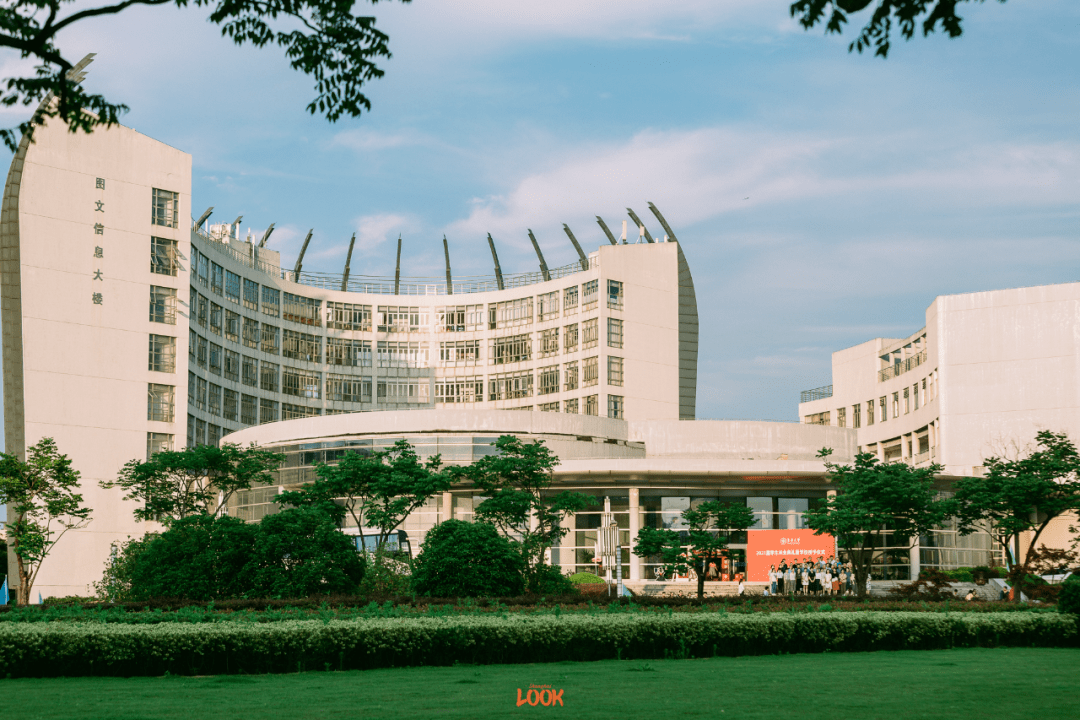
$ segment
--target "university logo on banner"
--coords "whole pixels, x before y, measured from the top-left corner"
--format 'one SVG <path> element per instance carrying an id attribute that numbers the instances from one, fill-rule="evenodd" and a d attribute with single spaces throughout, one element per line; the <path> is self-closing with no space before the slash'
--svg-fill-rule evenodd
<path id="1" fill-rule="evenodd" d="M 815 535 L 813 529 L 793 529 L 789 530 L 749 530 L 746 554 L 748 582 L 768 582 L 769 568 L 786 560 L 788 565 L 804 562 L 810 560 L 817 561 L 821 556 L 826 559 L 836 554 L 836 544 L 834 536 L 827 534 Z"/>

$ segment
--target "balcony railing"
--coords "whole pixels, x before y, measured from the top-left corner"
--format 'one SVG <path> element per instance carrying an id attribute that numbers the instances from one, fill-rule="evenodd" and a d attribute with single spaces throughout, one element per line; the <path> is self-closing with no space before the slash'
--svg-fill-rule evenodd
<path id="1" fill-rule="evenodd" d="M 917 367 L 926 362 L 926 352 L 922 351 L 902 361 L 898 362 L 891 366 L 880 370 L 878 374 L 878 381 L 883 382 L 907 372 Z"/>
<path id="2" fill-rule="evenodd" d="M 822 399 L 828 398 L 833 396 L 833 384 L 803 391 L 800 394 L 800 402 L 804 403 Z"/>

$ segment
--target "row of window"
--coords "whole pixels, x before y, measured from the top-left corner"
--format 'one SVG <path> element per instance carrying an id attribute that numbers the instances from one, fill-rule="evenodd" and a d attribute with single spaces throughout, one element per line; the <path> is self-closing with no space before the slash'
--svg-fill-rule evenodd
<path id="1" fill-rule="evenodd" d="M 878 422 L 884 423 L 891 417 L 895 419 L 918 409 L 936 398 L 937 372 L 933 371 L 925 378 L 891 394 L 851 406 L 850 423 L 852 428 L 860 428 L 864 425 L 871 426 Z M 830 425 L 832 418 L 830 410 L 806 416 L 803 421 L 808 424 Z M 836 409 L 836 426 L 841 427 L 848 427 L 849 418 L 846 406 Z"/>

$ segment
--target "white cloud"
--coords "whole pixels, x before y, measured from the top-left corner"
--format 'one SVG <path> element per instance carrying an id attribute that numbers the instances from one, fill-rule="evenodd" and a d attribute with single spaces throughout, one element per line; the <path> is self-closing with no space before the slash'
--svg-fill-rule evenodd
<path id="1" fill-rule="evenodd" d="M 356 250 L 362 255 L 369 255 L 375 253 L 380 246 L 395 235 L 412 231 L 417 227 L 416 221 L 404 215 L 389 213 L 383 214 L 365 215 L 354 220 L 357 234 Z"/>

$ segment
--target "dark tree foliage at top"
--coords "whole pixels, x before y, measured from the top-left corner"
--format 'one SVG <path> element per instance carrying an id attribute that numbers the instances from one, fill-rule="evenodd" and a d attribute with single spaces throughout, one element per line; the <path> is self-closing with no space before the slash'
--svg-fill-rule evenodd
<path id="1" fill-rule="evenodd" d="M 841 34 L 850 16 L 874 6 L 871 16 L 855 40 L 850 43 L 849 50 L 861 53 L 865 50 L 873 48 L 875 55 L 886 58 L 891 47 L 891 35 L 895 24 L 904 38 L 910 40 L 921 25 L 924 37 L 935 32 L 938 26 L 951 38 L 959 37 L 962 33 L 962 19 L 957 13 L 957 6 L 966 2 L 984 2 L 984 0 L 797 0 L 790 5 L 790 14 L 807 30 L 824 21 L 827 33 Z"/>
<path id="2" fill-rule="evenodd" d="M 355 117 L 372 107 L 362 88 L 366 82 L 382 77 L 384 73 L 375 63 L 378 58 L 389 58 L 388 36 L 375 28 L 375 17 L 354 15 L 356 0 L 128 0 L 88 8 L 69 0 L 13 0 L 0 7 L 0 46 L 18 50 L 21 59 L 30 58 L 38 62 L 33 75 L 8 78 L 0 95 L 0 106 L 40 106 L 35 115 L 15 128 L 0 130 L 5 145 L 14 153 L 23 134 L 32 139 L 33 126 L 52 116 L 59 118 L 73 131 L 92 132 L 96 126 L 113 126 L 128 107 L 82 89 L 83 66 L 64 54 L 57 44 L 58 33 L 78 23 L 97 17 L 114 15 L 134 5 L 167 5 L 204 7 L 210 10 L 209 21 L 221 27 L 222 34 L 240 45 L 248 43 L 258 48 L 273 44 L 283 48 L 291 67 L 314 78 L 316 95 L 306 108 L 311 114 L 323 114 L 331 123 L 342 117 Z"/>

